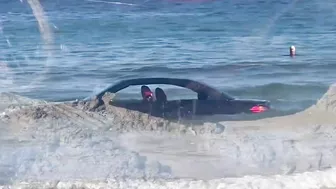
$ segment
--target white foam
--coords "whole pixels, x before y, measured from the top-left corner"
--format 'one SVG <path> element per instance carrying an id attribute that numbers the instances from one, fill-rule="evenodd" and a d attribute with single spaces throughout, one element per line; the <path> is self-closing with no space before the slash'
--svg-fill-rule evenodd
<path id="1" fill-rule="evenodd" d="M 287 176 L 278 175 L 270 176 L 247 176 L 240 178 L 227 178 L 212 180 L 192 180 L 188 179 L 172 180 L 136 180 L 132 179 L 116 180 L 108 180 L 100 182 L 98 181 L 74 181 L 62 182 L 64 181 L 26 183 L 24 182 L 13 185 L 13 188 L 19 188 L 23 187 L 30 188 L 45 188 L 49 187 L 60 188 L 69 188 L 80 187 L 96 189 L 104 188 L 125 189 L 130 189 L 134 188 L 141 189 L 170 189 L 174 188 L 179 189 L 210 189 L 208 188 L 217 189 L 250 189 L 254 188 L 263 189 L 311 189 L 332 188 L 336 187 L 336 169 L 332 169 L 325 171 L 308 172 Z"/>
<path id="2" fill-rule="evenodd" d="M 290 133 L 278 132 L 273 134 L 260 132 L 235 132 L 227 127 L 221 138 L 217 135 L 207 135 L 203 136 L 186 134 L 179 135 L 172 133 L 160 134 L 155 132 L 118 134 L 94 125 L 89 126 L 92 120 L 85 118 L 86 121 L 77 125 L 71 124 L 64 118 L 61 122 L 51 125 L 44 125 L 35 126 L 31 124 L 13 136 L 12 141 L 6 143 L 5 139 L 1 139 L 0 171 L 2 175 L 2 184 L 18 186 L 26 183 L 31 187 L 38 183 L 38 188 L 47 183 L 53 183 L 60 181 L 57 188 L 69 188 L 74 184 L 78 186 L 84 185 L 90 188 L 238 188 L 319 188 L 323 186 L 336 187 L 336 169 L 293 174 L 293 172 L 311 169 L 320 169 L 333 163 L 334 159 L 332 152 L 335 144 L 327 134 L 332 132 L 332 127 L 314 129 L 315 134 L 308 128 L 306 132 L 294 131 Z M 200 177 L 195 179 L 172 179 L 184 177 Z M 236 179 L 225 175 L 238 173 Z M 258 172 L 266 176 L 253 175 L 252 172 Z M 7 131 L 6 136 L 6 141 L 12 135 Z"/>
<path id="3" fill-rule="evenodd" d="M 155 131 L 146 131 L 136 132 L 135 129 L 144 129 L 149 123 L 158 124 L 155 120 L 147 123 L 148 117 L 131 113 L 117 108 L 113 115 L 97 115 L 93 113 L 87 113 L 64 106 L 56 106 L 45 111 L 52 111 L 46 119 L 29 118 L 29 122 L 23 118 L 35 115 L 44 111 L 24 112 L 18 113 L 18 125 L 11 125 L 2 134 L 0 138 L 0 160 L 1 184 L 19 187 L 25 185 L 31 187 L 40 188 L 51 183 L 59 188 L 69 188 L 74 184 L 78 186 L 85 185 L 89 188 L 97 188 L 101 187 L 110 188 L 309 188 L 336 187 L 336 177 L 334 149 L 336 145 L 335 139 L 335 121 L 333 111 L 316 108 L 316 111 L 326 111 L 318 115 L 311 114 L 292 116 L 287 116 L 287 120 L 278 118 L 262 121 L 240 122 L 223 122 L 225 129 L 216 134 L 209 133 L 206 125 L 194 126 L 191 131 L 179 132 L 169 128 L 161 132 Z M 333 103 L 331 93 L 335 92 L 333 86 L 324 97 L 329 101 L 319 101 L 318 106 L 328 106 Z M 8 94 L 4 94 L 2 98 L 16 102 L 31 101 L 27 99 L 18 97 L 13 98 Z M 109 129 L 115 127 L 128 127 L 133 132 L 119 133 Z M 301 122 L 303 118 L 314 120 L 312 122 Z M 8 116 L 15 120 L 15 112 Z M 191 177 L 195 179 L 185 179 Z"/>

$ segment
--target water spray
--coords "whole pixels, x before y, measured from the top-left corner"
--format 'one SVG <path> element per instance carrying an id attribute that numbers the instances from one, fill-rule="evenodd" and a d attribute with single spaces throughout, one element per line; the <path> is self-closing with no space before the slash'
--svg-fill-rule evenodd
<path id="1" fill-rule="evenodd" d="M 48 22 L 47 16 L 46 16 L 42 6 L 39 1 L 40 0 L 27 0 L 28 3 L 32 10 L 34 16 L 38 23 L 39 29 L 43 42 L 44 43 L 43 48 L 46 53 L 47 57 L 44 70 L 43 70 L 41 74 L 40 72 L 38 77 L 31 82 L 28 87 L 32 85 L 34 85 L 40 82 L 45 78 L 45 74 L 47 74 L 49 67 L 50 60 L 53 56 L 52 47 L 54 40 L 53 32 L 52 31 L 50 26 Z"/>

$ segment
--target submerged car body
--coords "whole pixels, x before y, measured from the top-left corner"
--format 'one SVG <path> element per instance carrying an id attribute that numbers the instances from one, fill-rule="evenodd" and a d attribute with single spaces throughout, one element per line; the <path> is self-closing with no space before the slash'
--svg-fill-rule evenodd
<path id="1" fill-rule="evenodd" d="M 141 92 L 143 99 L 135 100 L 111 100 L 110 105 L 124 108 L 137 111 L 159 117 L 168 118 L 186 118 L 199 115 L 234 114 L 249 113 L 247 114 L 256 113 L 262 113 L 268 111 L 270 108 L 270 102 L 266 100 L 242 99 L 237 99 L 214 88 L 206 84 L 196 81 L 188 79 L 164 78 L 140 78 L 136 79 L 130 79 L 119 82 L 107 88 L 96 95 L 96 97 L 100 98 L 107 92 L 116 93 L 130 86 L 142 85 Z M 153 84 L 162 84 L 178 86 L 189 89 L 197 94 L 198 98 L 192 99 L 168 100 L 164 91 L 160 88 L 156 88 L 155 93 L 155 99 L 151 90 L 146 85 L 151 85 Z"/>

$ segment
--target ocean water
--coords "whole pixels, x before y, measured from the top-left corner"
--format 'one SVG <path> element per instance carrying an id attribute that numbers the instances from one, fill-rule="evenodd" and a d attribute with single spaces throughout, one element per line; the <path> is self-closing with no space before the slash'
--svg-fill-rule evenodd
<path id="1" fill-rule="evenodd" d="M 258 98 L 270 100 L 275 108 L 284 111 L 295 111 L 303 109 L 314 103 L 335 80 L 336 63 L 334 53 L 336 46 L 335 28 L 336 2 L 332 0 L 319 1 L 315 0 L 306 1 L 302 0 L 197 0 L 122 0 L 118 1 L 80 0 L 50 0 L 41 2 L 53 34 L 53 39 L 49 49 L 42 48 L 44 41 L 38 27 L 38 22 L 26 0 L 7 0 L 0 3 L 0 39 L 1 91 L 14 92 L 30 97 L 55 101 L 83 98 L 117 81 L 130 78 L 143 77 L 161 77 L 188 78 L 202 81 L 234 96 L 242 98 Z M 181 97 L 187 93 L 181 89 L 174 89 L 167 85 L 168 98 Z M 294 59 L 288 56 L 290 45 L 296 45 L 297 55 Z M 134 88 L 127 92 L 131 97 L 140 95 L 140 89 Z"/>
<path id="2" fill-rule="evenodd" d="M 114 1 L 102 0 L 41 0 L 44 12 L 39 11 L 38 7 L 31 8 L 32 0 L 3 0 L 0 4 L 0 92 L 16 92 L 25 96 L 54 101 L 60 101 L 86 97 L 117 81 L 139 77 L 164 77 L 189 78 L 206 82 L 231 95 L 242 98 L 260 98 L 270 100 L 275 108 L 285 112 L 302 110 L 315 102 L 335 80 L 334 71 L 336 67 L 333 52 L 336 46 L 334 34 L 336 6 L 335 0 L 276 0 L 143 0 Z M 26 185 L 22 181 L 61 181 L 57 186 L 85 183 L 96 189 L 101 185 L 117 188 L 268 188 L 335 188 L 335 169 L 328 169 L 335 166 L 334 114 L 326 111 L 320 114 L 304 114 L 251 122 L 211 123 L 190 126 L 186 132 L 181 134 L 181 127 L 170 127 L 159 133 L 161 123 L 121 112 L 109 115 L 89 114 L 63 106 L 45 107 L 42 112 L 37 109 L 1 113 L 0 120 L 0 184 Z M 169 99 L 192 95 L 185 90 L 165 86 Z M 22 103 L 28 100 L 1 93 L 0 108 L 4 106 L 2 102 Z M 125 97 L 140 97 L 139 87 L 134 87 L 121 94 Z M 294 58 L 288 57 L 288 47 L 296 45 L 298 56 Z M 50 107 L 50 114 L 44 119 L 35 119 Z M 119 133 L 113 132 L 112 128 L 129 128 L 129 132 Z M 219 133 L 207 133 L 214 127 Z M 144 132 L 145 128 L 154 128 L 152 132 Z M 48 34 L 47 22 L 52 32 Z M 134 178 L 145 178 L 142 182 Z M 94 180 L 105 183 L 94 184 Z M 141 131 L 132 132 L 136 127 Z"/>

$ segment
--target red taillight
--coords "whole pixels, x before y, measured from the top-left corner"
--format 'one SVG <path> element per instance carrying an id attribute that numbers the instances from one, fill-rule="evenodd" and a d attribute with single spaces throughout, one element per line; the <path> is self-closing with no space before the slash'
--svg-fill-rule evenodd
<path id="1" fill-rule="evenodd" d="M 266 107 L 259 105 L 258 106 L 254 106 L 249 110 L 253 113 L 259 113 L 263 112 L 267 110 L 267 107 Z"/>

